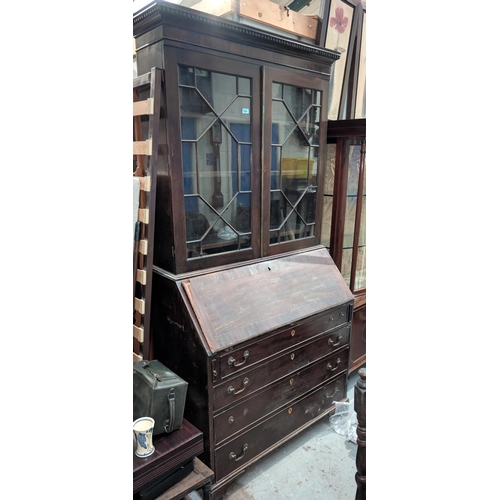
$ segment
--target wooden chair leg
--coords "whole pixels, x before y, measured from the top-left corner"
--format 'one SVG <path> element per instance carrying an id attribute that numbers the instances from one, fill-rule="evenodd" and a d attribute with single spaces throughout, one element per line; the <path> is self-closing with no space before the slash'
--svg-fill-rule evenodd
<path id="1" fill-rule="evenodd" d="M 366 372 L 364 368 L 357 371 L 360 377 L 354 389 L 354 409 L 356 412 L 358 421 L 357 430 L 357 447 L 356 463 L 357 471 L 355 475 L 355 479 L 357 484 L 357 490 L 355 500 L 366 500 Z"/>

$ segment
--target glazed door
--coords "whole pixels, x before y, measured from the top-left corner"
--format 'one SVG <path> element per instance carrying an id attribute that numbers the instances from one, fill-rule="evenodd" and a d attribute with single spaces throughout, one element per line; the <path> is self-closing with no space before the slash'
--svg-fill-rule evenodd
<path id="1" fill-rule="evenodd" d="M 263 194 L 262 255 L 272 255 L 319 244 L 319 228 L 322 214 L 317 201 L 322 199 L 322 187 L 317 180 L 321 178 L 324 166 L 323 149 L 320 145 L 326 142 L 325 118 L 326 110 L 327 90 L 324 81 L 314 81 L 298 72 L 290 72 L 266 68 L 264 74 L 265 116 L 263 140 Z"/>
<path id="2" fill-rule="evenodd" d="M 176 266 L 179 273 L 255 258 L 260 253 L 260 126 L 260 67 L 233 61 L 229 66 L 223 59 L 180 50 L 170 50 L 167 55 L 171 76 L 177 80 L 176 92 L 171 92 L 167 108 L 169 119 L 168 140 L 172 158 L 179 150 L 181 155 L 171 162 L 172 185 L 183 187 L 172 191 L 172 200 Z"/>

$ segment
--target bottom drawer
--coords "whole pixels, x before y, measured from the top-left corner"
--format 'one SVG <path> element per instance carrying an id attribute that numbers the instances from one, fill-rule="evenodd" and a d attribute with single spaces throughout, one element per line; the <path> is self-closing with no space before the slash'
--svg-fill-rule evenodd
<path id="1" fill-rule="evenodd" d="M 313 420 L 331 407 L 333 403 L 346 397 L 347 391 L 347 374 L 345 373 L 332 381 L 277 413 L 267 420 L 224 445 L 215 451 L 215 475 L 217 482 L 269 448 L 302 426 Z"/>

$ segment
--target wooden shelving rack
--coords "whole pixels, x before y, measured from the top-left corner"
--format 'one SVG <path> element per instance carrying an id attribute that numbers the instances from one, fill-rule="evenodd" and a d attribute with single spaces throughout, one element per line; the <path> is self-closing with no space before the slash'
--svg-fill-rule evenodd
<path id="1" fill-rule="evenodd" d="M 160 121 L 161 93 L 163 77 L 163 70 L 153 67 L 150 72 L 133 79 L 133 143 L 134 169 L 133 176 L 139 179 L 140 188 L 139 199 L 139 206 L 135 224 L 134 238 L 133 315 L 133 362 L 151 358 L 150 324 L 152 271 L 153 266 L 154 229 L 156 190 L 156 180 Z"/>

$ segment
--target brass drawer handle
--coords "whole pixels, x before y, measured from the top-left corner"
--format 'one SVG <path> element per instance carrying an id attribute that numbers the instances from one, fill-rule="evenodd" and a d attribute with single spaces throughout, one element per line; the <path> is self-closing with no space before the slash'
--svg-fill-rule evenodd
<path id="1" fill-rule="evenodd" d="M 242 448 L 242 452 L 238 457 L 234 452 L 230 452 L 229 457 L 230 460 L 234 459 L 235 461 L 239 461 L 244 456 L 246 451 L 248 448 L 248 444 L 244 444 Z"/>
<path id="2" fill-rule="evenodd" d="M 249 379 L 247 378 L 246 377 L 243 381 L 243 386 L 240 390 L 236 391 L 235 390 L 233 386 L 229 386 L 228 389 L 228 393 L 231 394 L 238 394 L 244 391 L 246 387 L 249 382 Z"/>
<path id="3" fill-rule="evenodd" d="M 337 340 L 336 342 L 332 339 L 334 338 L 329 338 L 328 343 L 329 346 L 335 346 L 339 345 L 342 338 L 342 334 L 338 334 L 337 336 Z"/>
<path id="4" fill-rule="evenodd" d="M 249 352 L 247 349 L 243 354 L 243 361 L 242 361 L 238 363 L 234 362 L 237 360 L 231 356 L 228 360 L 228 364 L 230 365 L 234 365 L 234 367 L 238 367 L 243 365 L 246 361 L 249 356 Z"/>
<path id="5" fill-rule="evenodd" d="M 335 367 L 330 364 L 332 363 L 328 363 L 327 365 L 327 369 L 331 371 L 335 371 L 338 367 L 341 362 L 341 360 L 339 357 L 336 362 L 336 366 Z"/>

